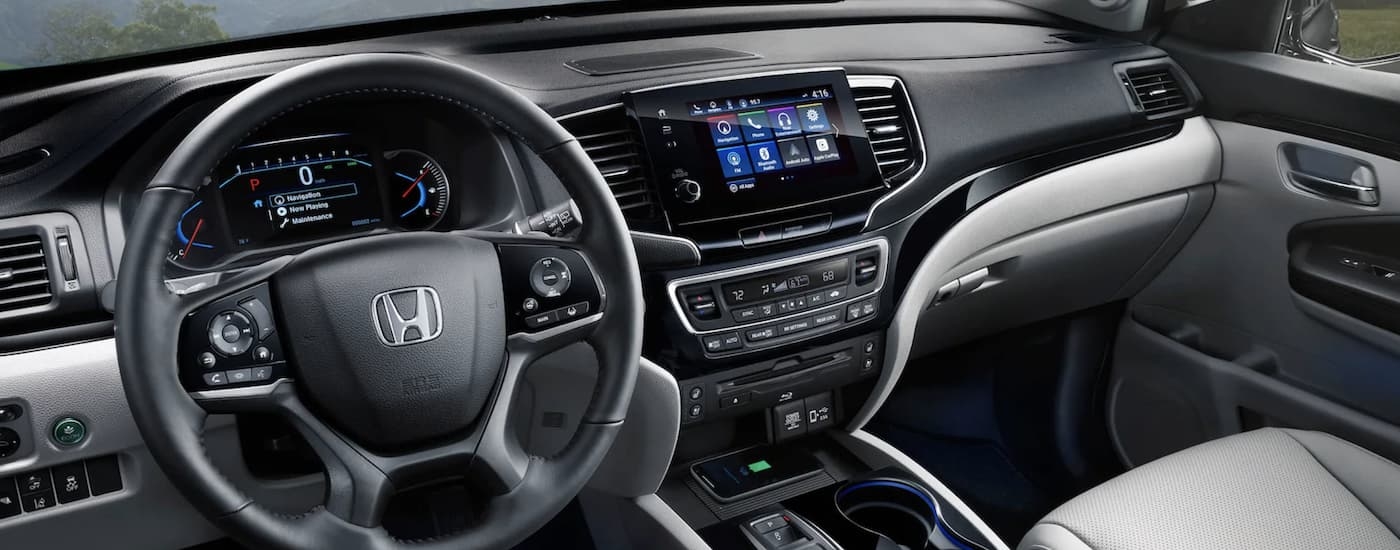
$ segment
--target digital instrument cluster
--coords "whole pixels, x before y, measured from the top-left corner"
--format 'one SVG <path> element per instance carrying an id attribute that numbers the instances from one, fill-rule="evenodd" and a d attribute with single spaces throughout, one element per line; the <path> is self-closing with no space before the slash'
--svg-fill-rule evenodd
<path id="1" fill-rule="evenodd" d="M 426 230 L 437 226 L 452 205 L 452 186 L 440 163 L 425 153 L 410 149 L 375 150 L 351 133 L 330 133 L 255 143 L 239 147 L 214 172 L 179 219 L 174 230 L 169 259 L 179 267 L 197 269 L 222 264 L 253 253 L 352 233 L 379 230 Z"/>

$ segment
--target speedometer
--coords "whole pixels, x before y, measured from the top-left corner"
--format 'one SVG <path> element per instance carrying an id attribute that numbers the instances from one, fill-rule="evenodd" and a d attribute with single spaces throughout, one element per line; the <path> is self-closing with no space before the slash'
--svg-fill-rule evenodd
<path id="1" fill-rule="evenodd" d="M 388 189 L 392 206 L 391 213 L 402 228 L 413 230 L 431 229 L 442 219 L 450 204 L 450 188 L 447 178 L 438 162 L 425 154 L 414 150 L 402 149 L 384 153 L 390 182 Z"/>

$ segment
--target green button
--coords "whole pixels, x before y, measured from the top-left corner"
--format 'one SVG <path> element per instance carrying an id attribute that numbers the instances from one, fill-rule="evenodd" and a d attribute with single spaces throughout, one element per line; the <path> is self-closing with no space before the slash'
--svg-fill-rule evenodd
<path id="1" fill-rule="evenodd" d="M 68 446 L 73 446 L 82 443 L 86 436 L 86 425 L 81 421 L 72 417 L 67 417 L 58 421 L 54 426 L 52 435 L 54 440 L 61 445 Z"/>

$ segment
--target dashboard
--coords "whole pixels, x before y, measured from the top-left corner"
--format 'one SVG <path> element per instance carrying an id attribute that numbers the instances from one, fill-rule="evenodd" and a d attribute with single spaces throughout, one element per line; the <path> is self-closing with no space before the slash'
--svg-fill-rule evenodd
<path id="1" fill-rule="evenodd" d="M 945 233 L 995 196 L 1041 173 L 1173 135 L 1133 113 L 1113 68 L 1119 63 L 1166 58 L 1157 48 L 1121 39 L 1069 31 L 1029 10 L 1015 11 L 1016 24 L 945 18 L 936 3 L 899 4 L 890 17 L 852 25 L 848 2 L 812 7 L 811 19 L 758 29 L 735 21 L 786 18 L 783 7 L 752 6 L 696 10 L 715 26 L 688 29 L 683 14 L 616 15 L 444 30 L 204 60 L 142 72 L 121 83 L 84 82 L 53 115 L 3 126 L 0 152 L 46 146 L 55 155 L 18 171 L 0 171 L 0 200 L 6 217 L 71 211 L 41 231 L 53 251 L 62 235 L 77 254 L 72 279 L 61 273 L 63 261 L 51 261 L 54 281 L 73 282 L 46 310 L 0 311 L 0 326 L 36 326 L 32 340 L 1 340 L 7 351 L 37 350 L 82 340 L 86 351 L 111 338 L 111 313 L 102 306 L 102 291 L 117 277 L 125 230 L 141 192 L 175 144 L 212 108 L 255 80 L 311 59 L 360 51 L 416 51 L 487 73 L 538 103 L 578 139 L 612 189 L 633 233 L 647 299 L 644 355 L 671 378 L 681 439 L 673 459 L 679 463 L 728 448 L 796 439 L 861 418 L 891 382 L 891 367 L 908 359 L 896 327 L 907 297 L 949 289 L 947 299 L 1004 282 L 1004 273 L 951 264 L 932 276 L 918 277 L 920 264 Z M 167 276 L 172 282 L 231 273 L 326 243 L 388 233 L 474 229 L 507 232 L 573 227 L 580 223 L 559 180 L 541 162 L 494 125 L 456 106 L 393 94 L 366 94 L 317 103 L 270 122 L 225 155 L 169 232 Z M 120 455 L 128 489 L 81 504 L 0 520 L 0 528 L 53 537 L 52 518 L 136 505 L 169 507 L 180 498 L 161 479 L 124 411 L 113 351 L 102 347 L 102 360 L 44 355 L 42 378 L 12 381 L 26 393 L 27 419 L 79 412 L 97 438 L 77 450 L 37 446 L 38 432 L 24 434 L 23 461 L 0 459 L 0 475 Z M 253 420 L 218 425 L 210 447 L 233 464 L 240 481 L 274 494 L 295 485 L 320 498 L 281 434 Z M 732 47 L 737 43 L 760 54 L 681 67 L 651 66 L 631 54 Z M 532 399 L 564 408 L 578 399 L 573 355 L 539 382 Z M 171 541 L 193 544 L 217 535 L 191 513 L 182 524 L 157 515 L 107 527 L 134 536 L 154 523 L 197 526 L 167 533 Z M 99 403 L 117 404 L 94 413 L 47 383 L 78 361 Z M 574 304 L 533 295 L 523 276 L 506 312 L 528 327 L 531 319 Z M 1006 231 L 984 249 L 1055 221 L 1057 203 L 1045 200 L 1047 214 L 1003 213 L 991 227 Z M 587 75 L 566 62 L 582 58 L 608 59 L 627 70 Z M 1139 139 L 1094 145 L 1147 127 L 1161 132 Z M 285 498 L 287 513 L 300 512 L 306 499 Z M 105 124 L 85 137 L 81 131 L 95 116 Z M 83 532 L 56 535 L 78 547 Z M 540 438 L 556 426 L 542 424 L 530 436 Z M 543 422 L 572 417 L 551 409 Z M 219 365 L 246 365 L 220 354 Z M 546 34 L 566 45 L 540 44 Z"/>

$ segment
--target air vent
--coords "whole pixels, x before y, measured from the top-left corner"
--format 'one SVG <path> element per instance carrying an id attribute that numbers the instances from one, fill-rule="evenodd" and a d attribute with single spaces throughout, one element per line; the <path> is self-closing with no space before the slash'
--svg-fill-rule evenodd
<path id="1" fill-rule="evenodd" d="M 1190 109 L 1190 94 L 1169 65 L 1159 64 L 1131 67 L 1120 69 L 1120 77 L 1136 109 L 1144 114 L 1149 119 L 1156 119 L 1184 112 Z"/>
<path id="2" fill-rule="evenodd" d="M 912 114 L 908 97 L 898 78 L 854 76 L 850 80 L 858 109 L 864 124 L 882 176 L 892 187 L 906 182 L 917 172 L 916 168 L 922 160 L 921 142 Z"/>
<path id="3" fill-rule="evenodd" d="M 656 198 L 653 188 L 646 175 L 639 140 L 622 107 L 618 106 L 561 118 L 560 123 L 575 136 L 609 185 L 625 217 L 629 220 L 651 220 L 657 217 Z"/>
<path id="4" fill-rule="evenodd" d="M 36 235 L 0 239 L 0 313 L 30 307 L 47 305 L 53 299 L 42 240 Z"/>

